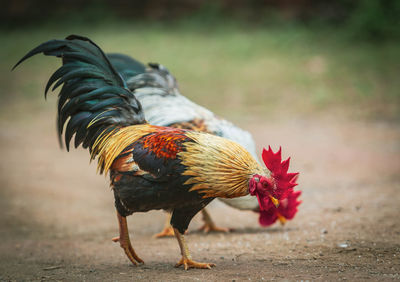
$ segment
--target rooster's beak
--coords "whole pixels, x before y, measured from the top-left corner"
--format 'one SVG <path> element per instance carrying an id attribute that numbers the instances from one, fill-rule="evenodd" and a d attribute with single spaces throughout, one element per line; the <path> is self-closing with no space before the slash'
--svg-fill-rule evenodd
<path id="1" fill-rule="evenodd" d="M 279 200 L 274 197 L 270 195 L 271 196 L 269 196 L 272 202 L 275 206 L 277 209 L 279 206 Z"/>

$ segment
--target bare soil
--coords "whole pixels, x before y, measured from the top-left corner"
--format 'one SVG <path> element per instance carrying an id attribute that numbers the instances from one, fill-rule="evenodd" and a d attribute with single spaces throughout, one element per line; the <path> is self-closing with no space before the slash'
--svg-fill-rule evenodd
<path id="1" fill-rule="evenodd" d="M 106 177 L 96 175 L 95 164 L 89 164 L 88 152 L 80 149 L 67 152 L 59 148 L 54 128 L 53 105 L 47 109 L 19 119 L 2 118 L 1 122 L 0 141 L 1 154 L 0 169 L 0 280 L 78 280 L 121 281 L 138 280 L 174 281 L 313 280 L 399 280 L 400 275 L 400 127 L 396 124 L 380 121 L 358 121 L 330 116 L 311 118 L 243 122 L 241 126 L 251 131 L 261 149 L 262 145 L 282 146 L 284 156 L 292 156 L 292 171 L 300 171 L 299 188 L 303 190 L 301 208 L 295 219 L 282 226 L 277 224 L 269 228 L 259 227 L 256 213 L 237 211 L 215 200 L 209 207 L 212 217 L 220 226 L 234 228 L 234 232 L 227 234 L 204 234 L 195 231 L 202 223 L 199 215 L 192 221 L 187 238 L 194 259 L 217 264 L 212 270 L 185 270 L 173 266 L 180 259 L 179 248 L 175 238 L 153 239 L 152 235 L 164 226 L 164 214 L 160 211 L 135 214 L 128 219 L 133 246 L 146 264 L 138 267 L 132 266 L 118 245 L 110 240 L 118 231 L 112 194 Z"/>

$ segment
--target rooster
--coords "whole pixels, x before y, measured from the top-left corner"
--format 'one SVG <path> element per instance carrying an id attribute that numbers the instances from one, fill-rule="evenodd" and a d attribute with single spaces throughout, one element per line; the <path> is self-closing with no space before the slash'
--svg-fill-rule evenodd
<path id="1" fill-rule="evenodd" d="M 62 85 L 58 98 L 58 134 L 60 138 L 64 135 L 64 142 L 67 150 L 74 135 L 74 147 L 81 146 L 89 150 L 92 160 L 97 158 L 99 173 L 110 174 L 111 185 L 114 195 L 119 225 L 119 237 L 114 241 L 119 241 L 120 245 L 131 262 L 135 265 L 143 262 L 132 246 L 129 235 L 126 217 L 136 212 L 144 212 L 157 209 L 172 211 L 171 223 L 180 248 L 182 257 L 175 267 L 211 269 L 215 265 L 211 263 L 201 263 L 193 260 L 185 241 L 184 234 L 192 218 L 202 209 L 215 198 L 234 198 L 250 194 L 257 197 L 261 210 L 268 210 L 272 198 L 274 202 L 286 199 L 296 185 L 297 173 L 288 173 L 289 160 L 281 161 L 281 149 L 275 154 L 270 147 L 263 150 L 262 156 L 266 167 L 261 166 L 246 149 L 237 143 L 221 137 L 201 132 L 152 125 L 146 122 L 141 104 L 128 88 L 126 83 L 113 67 L 102 50 L 88 38 L 72 35 L 63 40 L 51 40 L 41 44 L 26 54 L 14 67 L 29 58 L 37 54 L 60 57 L 63 64 L 50 78 L 45 89 L 45 95 L 51 87 L 53 91 Z"/>
<path id="2" fill-rule="evenodd" d="M 226 138 L 236 142 L 240 144 L 248 150 L 257 161 L 256 147 L 255 143 L 250 133 L 239 128 L 227 120 L 218 117 L 213 113 L 207 109 L 196 104 L 185 97 L 180 92 L 175 78 L 163 65 L 155 63 L 149 63 L 147 67 L 140 62 L 127 55 L 117 53 L 107 54 L 110 61 L 115 68 L 123 77 L 127 84 L 129 89 L 134 92 L 136 97 L 142 105 L 146 119 L 150 124 L 164 126 L 194 130 L 206 132 Z M 279 220 L 282 225 L 289 219 L 293 218 L 297 211 L 297 207 L 301 202 L 294 200 L 285 205 L 280 205 L 279 210 L 272 204 L 270 210 L 266 211 L 260 212 L 258 201 L 255 197 L 248 195 L 247 196 L 230 199 L 220 198 L 221 201 L 234 208 L 241 210 L 250 210 L 255 212 L 259 212 L 259 223 L 263 226 L 268 226 Z M 214 231 L 228 232 L 230 229 L 217 227 L 206 210 L 206 208 L 201 211 L 203 216 L 204 224 L 200 229 L 205 232 Z M 170 217 L 168 215 L 164 229 L 161 233 L 155 235 L 157 238 L 167 236 L 174 236 L 173 228 L 169 225 Z M 301 194 L 299 193 L 294 194 L 296 198 Z"/>

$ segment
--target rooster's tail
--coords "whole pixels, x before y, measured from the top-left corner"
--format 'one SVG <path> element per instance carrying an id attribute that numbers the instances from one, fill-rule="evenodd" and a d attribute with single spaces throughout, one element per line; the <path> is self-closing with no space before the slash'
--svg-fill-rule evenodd
<path id="1" fill-rule="evenodd" d="M 27 59 L 39 53 L 49 56 L 54 56 L 62 58 L 63 65 L 50 77 L 45 89 L 45 95 L 53 84 L 53 91 L 61 85 L 63 85 L 58 98 L 58 117 L 57 123 L 60 140 L 63 134 L 63 129 L 65 124 L 64 140 L 67 150 L 69 150 L 69 143 L 75 134 L 75 147 L 81 145 L 85 148 L 89 148 L 93 159 L 97 154 L 98 140 L 106 140 L 105 136 L 111 136 L 122 128 L 131 125 L 146 123 L 141 105 L 130 90 L 128 89 L 124 80 L 114 68 L 102 50 L 88 38 L 74 35 L 70 35 L 64 40 L 51 40 L 43 43 L 29 52 L 16 64 L 14 68 Z"/>

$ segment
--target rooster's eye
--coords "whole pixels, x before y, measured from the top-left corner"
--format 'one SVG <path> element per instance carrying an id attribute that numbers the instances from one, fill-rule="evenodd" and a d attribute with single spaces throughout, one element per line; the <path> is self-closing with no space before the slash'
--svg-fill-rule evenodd
<path id="1" fill-rule="evenodd" d="M 267 182 L 263 182 L 263 184 L 262 184 L 264 188 L 268 188 L 269 187 L 269 183 Z"/>

